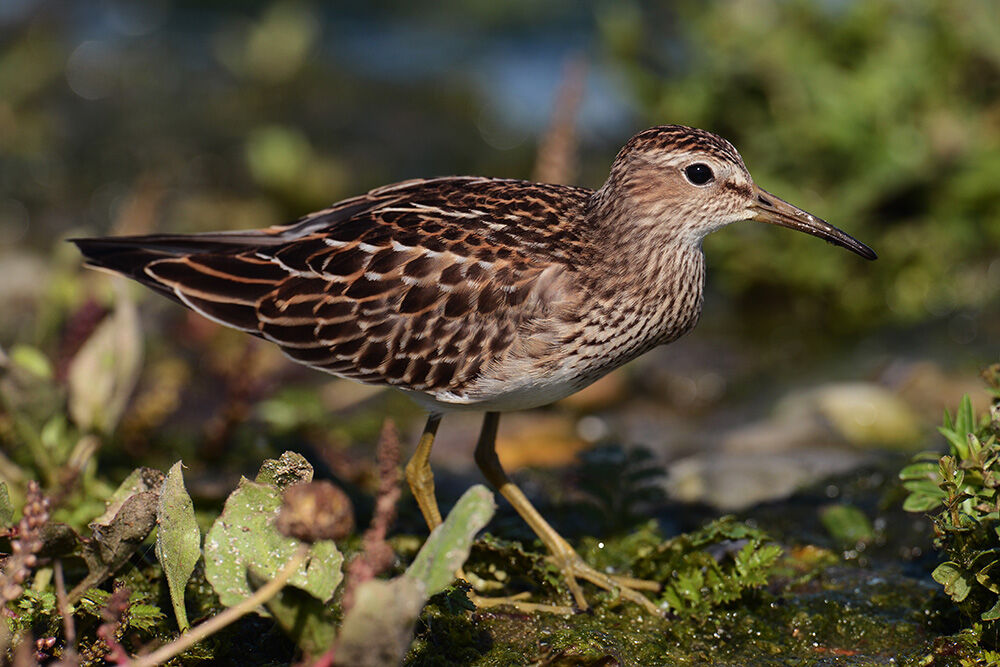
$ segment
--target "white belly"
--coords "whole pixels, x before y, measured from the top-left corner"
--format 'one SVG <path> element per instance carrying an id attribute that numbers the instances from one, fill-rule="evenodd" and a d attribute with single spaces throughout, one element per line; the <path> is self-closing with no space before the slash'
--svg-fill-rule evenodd
<path id="1" fill-rule="evenodd" d="M 414 391 L 404 390 L 411 398 L 431 412 L 438 413 L 458 411 L 479 411 L 502 412 L 522 410 L 547 405 L 573 394 L 608 372 L 581 374 L 578 369 L 567 366 L 555 373 L 540 377 L 532 377 L 527 374 L 502 381 L 489 379 L 476 385 L 475 392 L 463 395 L 447 392 L 440 392 L 434 395 Z"/>

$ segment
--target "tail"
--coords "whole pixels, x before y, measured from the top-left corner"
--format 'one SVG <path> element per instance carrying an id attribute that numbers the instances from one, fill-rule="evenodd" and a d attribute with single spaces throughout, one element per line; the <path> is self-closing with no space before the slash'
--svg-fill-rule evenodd
<path id="1" fill-rule="evenodd" d="M 267 232 L 223 232 L 203 234 L 131 236 L 70 239 L 84 255 L 88 266 L 124 275 L 220 323 L 259 335 L 255 305 L 257 300 L 290 275 L 271 260 L 256 257 L 256 250 L 281 244 L 285 239 Z"/>

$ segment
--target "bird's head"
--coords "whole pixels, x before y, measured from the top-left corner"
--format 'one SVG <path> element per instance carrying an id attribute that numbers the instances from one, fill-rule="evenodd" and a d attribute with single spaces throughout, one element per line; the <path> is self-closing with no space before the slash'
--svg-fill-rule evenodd
<path id="1" fill-rule="evenodd" d="M 648 129 L 632 137 L 619 153 L 612 167 L 611 174 L 602 191 L 614 190 L 614 195 L 607 197 L 606 201 L 616 200 L 636 213 L 642 224 L 655 227 L 646 231 L 700 243 L 704 236 L 731 223 L 752 220 L 795 229 L 818 237 L 845 248 L 867 259 L 875 259 L 876 255 L 869 247 L 828 223 L 772 195 L 756 185 L 737 150 L 726 140 L 710 132 L 678 125 L 666 125 Z"/>

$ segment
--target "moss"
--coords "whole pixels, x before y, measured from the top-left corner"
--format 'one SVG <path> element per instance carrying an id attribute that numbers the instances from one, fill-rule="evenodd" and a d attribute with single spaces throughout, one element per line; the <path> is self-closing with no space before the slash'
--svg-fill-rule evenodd
<path id="1" fill-rule="evenodd" d="M 828 551 L 800 549 L 791 551 L 772 569 L 781 575 L 766 588 L 743 592 L 738 599 L 718 606 L 711 614 L 653 618 L 634 605 L 621 603 L 607 594 L 587 589 L 593 610 L 568 616 L 549 614 L 525 614 L 507 607 L 471 612 L 459 587 L 433 599 L 422 615 L 407 665 L 466 664 L 488 666 L 542 662 L 547 665 L 652 664 L 864 665 L 916 660 L 934 650 L 932 639 L 936 630 L 948 625 L 942 596 L 922 580 L 901 574 L 849 566 Z M 539 578 L 533 592 L 535 600 L 565 604 L 569 602 L 559 587 L 550 585 L 544 563 L 518 545 L 493 537 L 478 546 L 467 568 L 484 572 L 502 562 L 511 568 L 528 565 L 526 572 Z M 654 529 L 650 526 L 628 537 L 582 548 L 599 566 L 611 562 L 640 562 L 671 542 L 657 542 Z M 704 528 L 702 535 L 748 528 L 729 519 Z M 680 541 L 689 544 L 691 535 Z"/>

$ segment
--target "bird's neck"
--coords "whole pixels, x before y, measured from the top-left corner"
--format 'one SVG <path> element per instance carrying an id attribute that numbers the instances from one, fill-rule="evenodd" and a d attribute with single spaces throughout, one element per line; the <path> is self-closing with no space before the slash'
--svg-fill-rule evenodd
<path id="1" fill-rule="evenodd" d="M 651 219 L 638 210 L 628 208 L 628 203 L 619 197 L 601 197 L 603 188 L 596 192 L 588 208 L 586 227 L 593 236 L 587 247 L 597 249 L 588 273 L 592 278 L 586 289 L 598 310 L 606 307 L 605 322 L 624 319 L 621 325 L 641 329 L 639 346 L 631 356 L 636 356 L 656 345 L 672 341 L 691 330 L 697 322 L 701 312 L 705 267 L 700 238 L 671 233 L 671 226 L 660 219 Z"/>
<path id="2" fill-rule="evenodd" d="M 616 182 L 614 173 L 607 183 L 592 195 L 584 212 L 582 233 L 589 237 L 585 247 L 597 250 L 595 255 L 587 259 L 588 263 L 601 265 L 602 271 L 594 273 L 612 277 L 623 282 L 635 283 L 640 275 L 644 290 L 653 285 L 669 290 L 678 281 L 685 284 L 697 283 L 699 295 L 704 276 L 704 260 L 702 250 L 703 235 L 682 219 L 672 219 L 671 215 L 685 217 L 683 211 L 665 210 L 656 203 L 641 202 L 628 195 L 629 187 Z"/>

